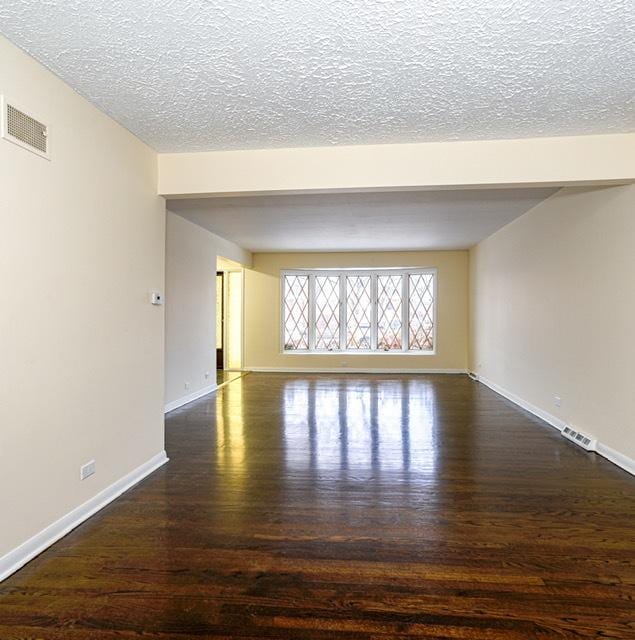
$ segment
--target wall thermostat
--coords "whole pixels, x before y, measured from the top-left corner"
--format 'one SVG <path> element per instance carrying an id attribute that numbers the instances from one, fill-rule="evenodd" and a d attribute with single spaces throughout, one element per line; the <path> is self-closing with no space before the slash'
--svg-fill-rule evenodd
<path id="1" fill-rule="evenodd" d="M 151 303 L 154 305 L 163 305 L 164 301 L 164 298 L 162 293 L 157 291 L 153 291 L 152 293 L 151 291 Z"/>

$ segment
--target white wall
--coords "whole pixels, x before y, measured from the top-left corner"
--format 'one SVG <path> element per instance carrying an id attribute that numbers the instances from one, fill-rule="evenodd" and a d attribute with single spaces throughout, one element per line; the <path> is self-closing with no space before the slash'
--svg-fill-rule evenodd
<path id="1" fill-rule="evenodd" d="M 247 266 L 251 265 L 251 254 L 236 245 L 171 212 L 167 212 L 166 245 L 166 345 L 165 402 L 167 406 L 178 404 L 179 400 L 215 385 L 216 364 L 215 316 L 216 292 L 215 276 L 217 265 L 217 256 L 221 256 Z M 184 388 L 187 381 L 189 388 Z"/>
<path id="2" fill-rule="evenodd" d="M 156 194 L 156 154 L 4 38 L 0 38 L 0 92 L 51 125 L 51 162 L 0 139 L 0 292 L 0 557 L 163 450 L 162 390 L 163 346 L 163 309 L 149 304 L 149 291 L 163 288 L 164 256 L 164 202 Z M 79 466 L 94 457 L 97 473 L 83 482 L 79 480 Z"/>
<path id="3" fill-rule="evenodd" d="M 597 437 L 604 444 L 631 459 L 635 458 L 635 271 L 635 186 L 605 188 L 565 188 L 475 247 L 471 252 L 471 368 L 484 377 L 540 409 Z M 562 397 L 561 408 L 554 405 L 555 395 Z"/>

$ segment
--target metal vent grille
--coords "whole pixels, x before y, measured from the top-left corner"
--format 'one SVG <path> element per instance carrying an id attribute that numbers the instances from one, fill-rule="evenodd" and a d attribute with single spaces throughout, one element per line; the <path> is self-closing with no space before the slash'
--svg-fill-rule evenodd
<path id="1" fill-rule="evenodd" d="M 596 447 L 597 443 L 596 439 L 590 437 L 573 429 L 569 426 L 565 426 L 561 432 L 563 436 L 587 450 L 594 451 Z"/>
<path id="2" fill-rule="evenodd" d="M 19 108 L 5 100 L 2 100 L 2 137 L 39 155 L 48 158 L 49 154 L 49 144 L 48 127 L 44 123 L 29 115 Z"/>
<path id="3" fill-rule="evenodd" d="M 47 153 L 47 147 L 46 126 L 35 119 L 20 111 L 11 105 L 7 103 L 7 133 L 20 141 L 33 147 L 43 153 Z"/>

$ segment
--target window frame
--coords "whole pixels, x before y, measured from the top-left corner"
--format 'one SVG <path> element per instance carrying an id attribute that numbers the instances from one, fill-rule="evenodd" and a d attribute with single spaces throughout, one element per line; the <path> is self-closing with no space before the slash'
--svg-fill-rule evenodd
<path id="1" fill-rule="evenodd" d="M 280 271 L 279 323 L 280 343 L 279 347 L 281 355 L 375 355 L 384 356 L 391 355 L 428 356 L 437 354 L 438 328 L 438 271 L 436 267 L 388 268 L 359 268 L 285 269 Z M 339 314 L 339 350 L 315 349 L 315 276 L 338 276 L 340 285 Z M 354 349 L 346 348 L 347 322 L 347 276 L 371 276 L 371 349 Z M 377 278 L 382 275 L 402 275 L 401 341 L 402 349 L 377 350 L 378 336 L 378 293 Z M 433 314 L 432 350 L 409 349 L 409 319 L 410 299 L 409 294 L 410 276 L 415 274 L 432 275 Z M 284 349 L 286 277 L 290 275 L 308 276 L 308 349 Z"/>

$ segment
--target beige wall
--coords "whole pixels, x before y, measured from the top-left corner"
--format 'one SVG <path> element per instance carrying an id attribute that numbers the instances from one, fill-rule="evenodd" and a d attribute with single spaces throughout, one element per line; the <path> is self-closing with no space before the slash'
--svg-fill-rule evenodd
<path id="1" fill-rule="evenodd" d="M 254 254 L 254 267 L 245 273 L 245 368 L 340 368 L 342 360 L 347 362 L 348 368 L 454 369 L 463 371 L 467 366 L 467 351 L 468 253 L 464 251 L 445 251 L 439 252 L 329 253 L 283 254 Z M 367 355 L 331 354 L 317 355 L 281 354 L 280 349 L 280 270 L 292 268 L 322 268 L 326 267 L 436 267 L 438 271 L 437 292 L 437 342 L 435 355 L 397 355 L 379 354 Z"/>
<path id="2" fill-rule="evenodd" d="M 168 404 L 215 384 L 216 369 L 215 310 L 216 299 L 215 278 L 218 255 L 241 264 L 251 265 L 251 255 L 234 244 L 173 213 L 168 212 L 166 235 L 166 342 L 165 403 Z"/>
<path id="3" fill-rule="evenodd" d="M 635 458 L 635 389 L 633 367 L 635 354 L 635 186 L 594 189 L 565 188 L 471 250 L 471 368 L 484 377 L 540 409 L 597 437 L 604 444 L 631 458 Z M 562 397 L 561 408 L 554 405 L 554 396 Z"/>
<path id="4" fill-rule="evenodd" d="M 156 154 L 14 46 L 0 36 L 0 92 L 51 125 L 51 162 L 0 139 L 0 218 L 3 226 L 0 241 L 0 521 L 0 557 L 163 450 L 163 309 L 149 304 L 149 291 L 163 288 L 164 203 L 156 194 Z M 97 474 L 80 483 L 79 467 L 94 457 Z"/>
<path id="5" fill-rule="evenodd" d="M 166 196 L 215 194 L 213 195 L 355 190 L 426 189 L 480 186 L 519 186 L 627 183 L 635 181 L 635 164 L 632 159 L 635 133 L 520 139 L 320 147 L 159 154 L 159 193 Z"/>

